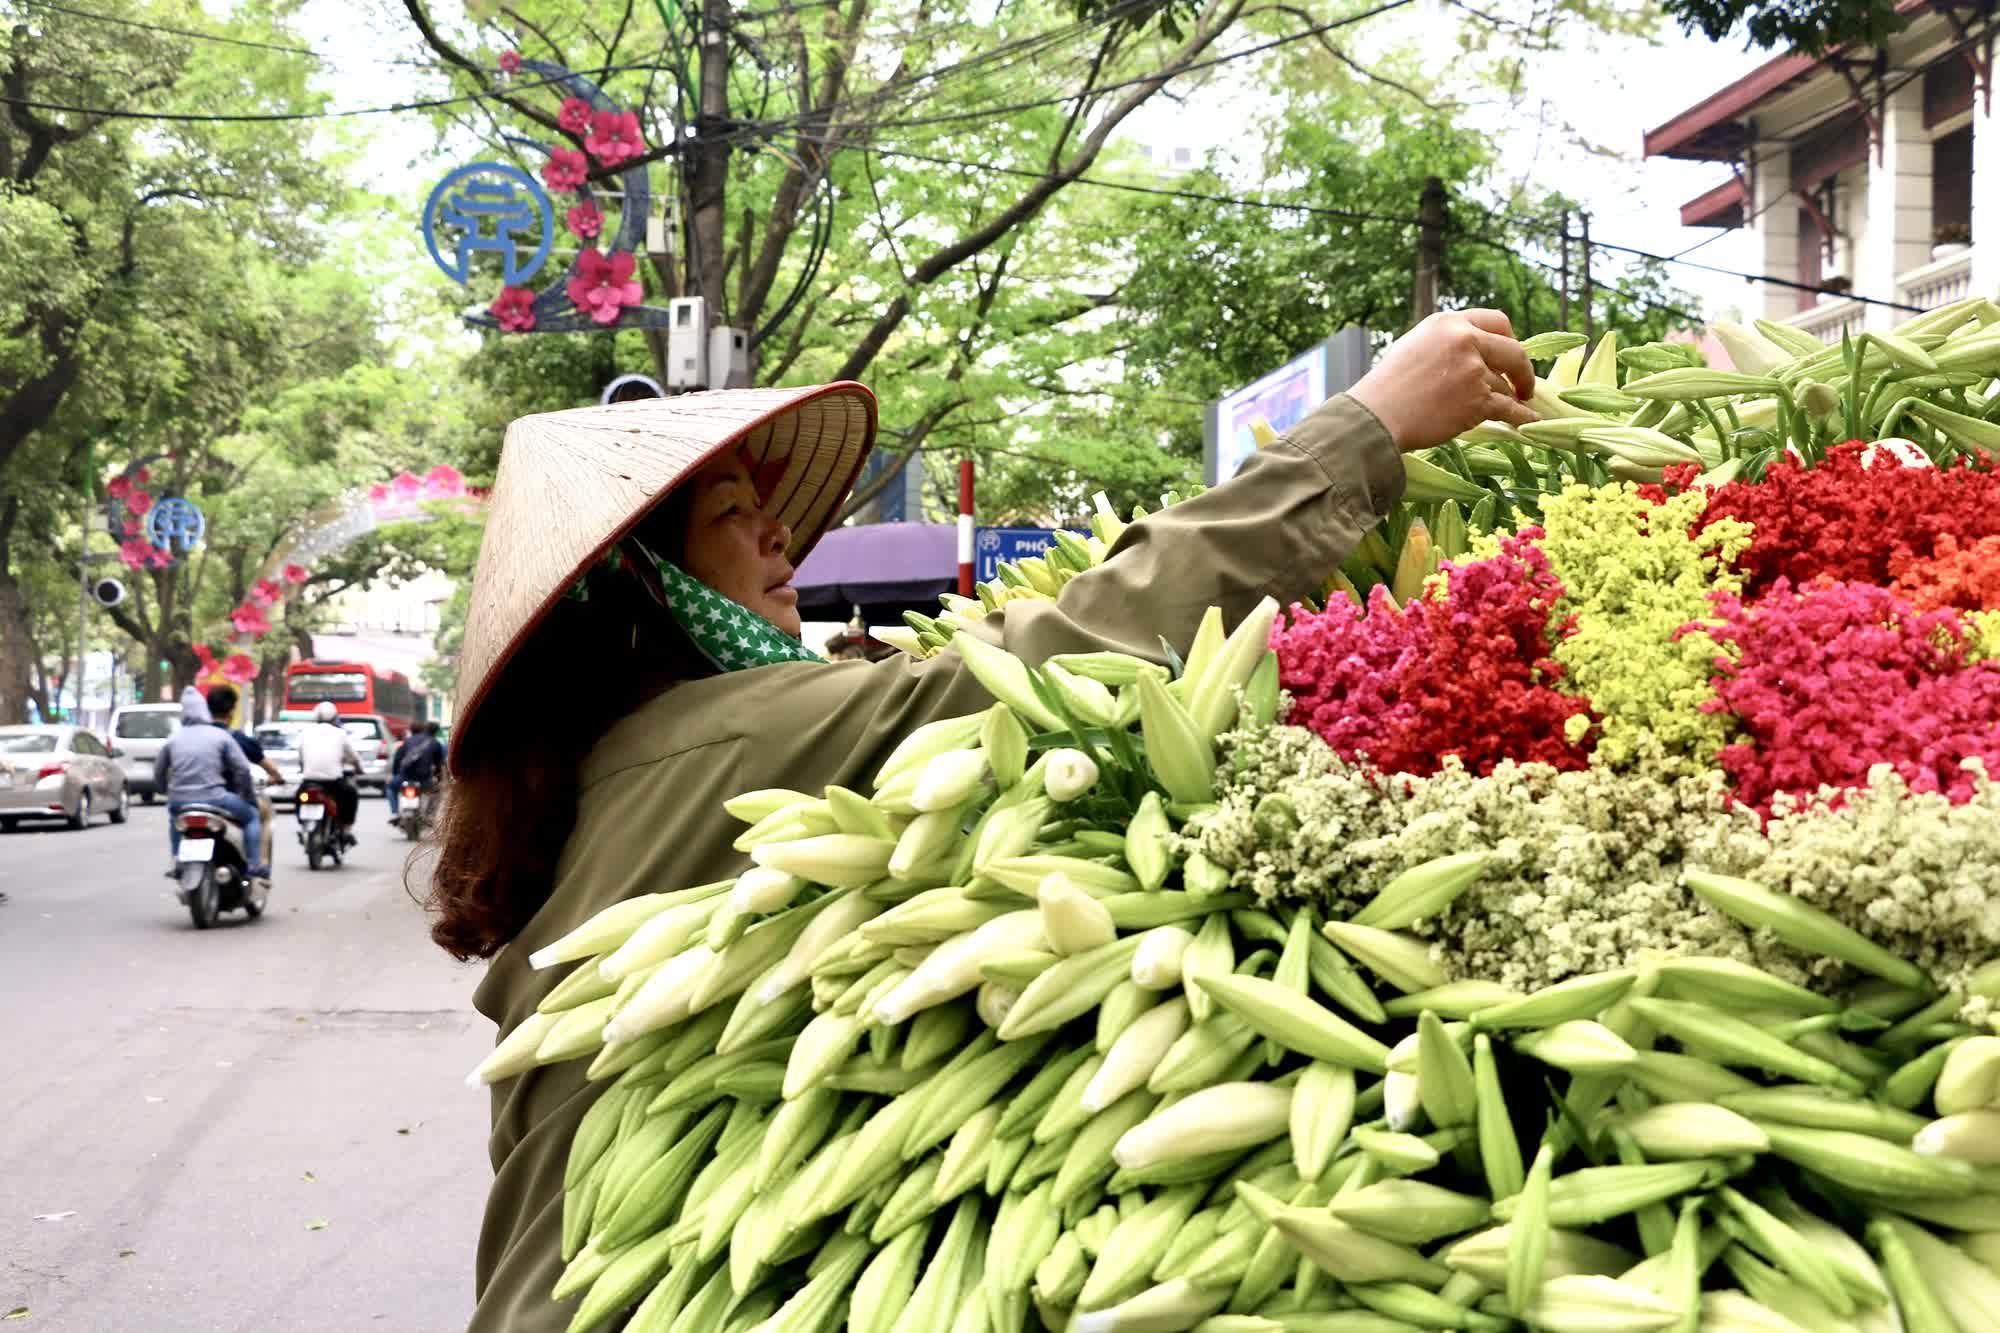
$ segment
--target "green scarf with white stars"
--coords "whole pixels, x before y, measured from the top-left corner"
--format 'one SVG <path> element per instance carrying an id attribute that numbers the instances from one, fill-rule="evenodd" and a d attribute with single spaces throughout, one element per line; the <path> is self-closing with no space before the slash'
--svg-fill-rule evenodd
<path id="1" fill-rule="evenodd" d="M 725 672 L 789 662 L 826 663 L 824 659 L 762 617 L 712 589 L 668 561 L 649 556 L 658 568 L 666 596 L 666 606 L 671 616 L 705 657 Z"/>

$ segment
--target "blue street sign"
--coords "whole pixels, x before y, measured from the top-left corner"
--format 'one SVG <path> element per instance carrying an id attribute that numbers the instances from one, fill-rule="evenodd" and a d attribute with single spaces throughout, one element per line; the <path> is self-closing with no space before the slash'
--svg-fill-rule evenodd
<path id="1" fill-rule="evenodd" d="M 540 184 L 524 171 L 509 164 L 487 161 L 458 168 L 437 184 L 425 204 L 422 230 L 429 253 L 442 272 L 461 284 L 468 283 L 475 251 L 501 255 L 504 286 L 519 286 L 538 274 L 552 250 L 556 212 Z M 449 259 L 440 249 L 440 231 L 452 248 Z M 523 246 L 533 246 L 524 258 Z"/>
<path id="2" fill-rule="evenodd" d="M 1054 547 L 1053 528 L 980 527 L 975 530 L 974 551 L 974 576 L 976 581 L 991 581 L 998 577 L 998 565 L 1002 562 L 1016 562 L 1025 558 L 1044 556 Z M 1080 537 L 1087 535 L 1083 530 L 1073 530 Z"/>
<path id="3" fill-rule="evenodd" d="M 146 534 L 151 545 L 171 554 L 177 546 L 184 556 L 200 542 L 205 532 L 205 518 L 197 506 L 185 498 L 176 496 L 163 498 L 149 511 L 146 521 Z"/>

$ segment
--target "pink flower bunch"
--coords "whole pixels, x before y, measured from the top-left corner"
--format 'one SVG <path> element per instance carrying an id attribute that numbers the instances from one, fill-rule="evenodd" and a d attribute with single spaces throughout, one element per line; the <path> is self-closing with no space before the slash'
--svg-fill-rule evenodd
<path id="1" fill-rule="evenodd" d="M 304 583 L 309 578 L 309 572 L 304 566 L 296 563 L 288 563 L 282 569 L 281 576 L 285 583 L 296 585 Z"/>
<path id="2" fill-rule="evenodd" d="M 110 480 L 105 486 L 106 495 L 114 499 L 123 500 L 131 493 L 133 485 L 131 478 L 122 473 Z"/>
<path id="3" fill-rule="evenodd" d="M 557 118 L 559 127 L 565 132 L 574 135 L 583 135 L 590 129 L 593 108 L 585 99 L 568 96 L 560 105 Z"/>
<path id="4" fill-rule="evenodd" d="M 535 326 L 536 318 L 533 306 L 535 294 L 531 289 L 517 286 L 504 287 L 489 308 L 489 312 L 503 331 L 514 332 L 532 331 Z"/>
<path id="5" fill-rule="evenodd" d="M 638 305 L 643 298 L 643 287 L 634 276 L 635 258 L 631 252 L 619 251 L 608 256 L 593 250 L 585 250 L 579 258 L 576 273 L 567 284 L 567 294 L 578 310 L 588 313 L 593 321 L 602 324 L 617 323 L 625 307 Z"/>
<path id="6" fill-rule="evenodd" d="M 587 176 L 588 162 L 583 152 L 573 149 L 556 148 L 551 151 L 547 162 L 543 165 L 541 173 L 546 184 L 553 190 L 560 192 L 571 192 L 582 186 Z"/>
<path id="7" fill-rule="evenodd" d="M 136 517 L 142 517 L 149 512 L 153 505 L 153 497 L 147 491 L 134 489 L 121 500 L 128 513 Z"/>
<path id="8" fill-rule="evenodd" d="M 510 50 L 503 53 L 499 58 L 498 64 L 500 72 L 504 75 L 512 76 L 518 73 L 522 65 L 522 59 L 517 51 Z"/>
<path id="9" fill-rule="evenodd" d="M 1824 583 L 1801 589 L 1782 577 L 1753 604 L 1722 592 L 1714 596 L 1717 619 L 1700 628 L 1733 651 L 1715 659 L 1716 698 L 1703 707 L 1732 714 L 1747 739 L 1724 748 L 1718 757 L 1742 802 L 1765 812 L 1777 793 L 1813 794 L 1823 786 L 1846 788 L 1865 785 L 1870 767 L 1887 762 L 1918 792 L 1942 792 L 1957 802 L 1971 798 L 1974 783 L 1961 761 L 1978 756 L 1991 772 L 2000 772 L 2000 661 L 1968 663 L 1965 624 L 1956 612 L 1920 609 L 1893 590 L 1859 583 Z"/>
<path id="10" fill-rule="evenodd" d="M 259 638 L 270 631 L 270 622 L 263 609 L 247 599 L 232 611 L 229 618 L 235 633 Z"/>
<path id="11" fill-rule="evenodd" d="M 585 139 L 585 148 L 595 159 L 608 166 L 614 166 L 639 156 L 645 151 L 645 145 L 636 113 L 629 111 L 607 111 L 596 112 L 592 117 L 590 130 Z"/>
<path id="12" fill-rule="evenodd" d="M 246 653 L 236 653 L 229 656 L 221 665 L 221 673 L 227 681 L 240 686 L 247 684 L 255 679 L 260 671 L 255 660 Z"/>
<path id="13" fill-rule="evenodd" d="M 1529 528 L 1504 543 L 1498 557 L 1447 567 L 1447 582 L 1398 610 L 1384 587 L 1376 588 L 1365 611 L 1340 598 L 1322 615 L 1299 615 L 1273 629 L 1282 685 L 1295 696 L 1291 720 L 1316 732 L 1346 760 L 1363 758 L 1384 771 L 1432 774 L 1446 755 L 1458 755 L 1469 771 L 1486 775 L 1503 759 L 1545 763 L 1560 769 L 1580 769 L 1588 763 L 1587 733 L 1592 721 L 1588 702 L 1553 688 L 1564 669 L 1550 656 L 1549 613 L 1564 591 Z"/>
<path id="14" fill-rule="evenodd" d="M 249 602 L 259 608 L 268 608 L 282 598 L 283 591 L 280 585 L 268 579 L 259 579 L 252 587 L 248 595 Z"/>
<path id="15" fill-rule="evenodd" d="M 587 200 L 566 210 L 565 216 L 566 227 L 572 235 L 582 239 L 594 239 L 601 233 L 604 221 L 604 214 L 593 201 Z"/>
<path id="16" fill-rule="evenodd" d="M 155 548 L 138 536 L 131 536 L 119 546 L 119 560 L 128 568 L 136 570 L 148 568 L 150 564 L 150 557 L 157 552 Z"/>

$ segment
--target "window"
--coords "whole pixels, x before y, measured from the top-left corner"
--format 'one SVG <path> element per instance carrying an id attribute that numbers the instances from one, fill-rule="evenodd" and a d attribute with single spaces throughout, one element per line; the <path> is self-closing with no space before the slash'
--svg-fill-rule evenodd
<path id="1" fill-rule="evenodd" d="M 54 753 L 56 746 L 56 738 L 53 734 L 41 733 L 17 734 L 8 735 L 0 734 L 0 753 L 19 754 L 39 754 Z"/>
<path id="2" fill-rule="evenodd" d="M 277 750 L 291 750 L 296 748 L 296 732 L 288 728 L 267 727 L 258 729 L 254 736 L 259 744 L 268 751 Z"/>
<path id="3" fill-rule="evenodd" d="M 94 736 L 86 732 L 76 732 L 71 735 L 70 747 L 73 753 L 94 757 L 102 757 L 104 752 Z"/>
<path id="4" fill-rule="evenodd" d="M 122 739 L 162 740 L 171 736 L 175 728 L 174 714 L 164 710 L 159 711 L 127 712 L 118 714 L 113 734 Z"/>
<path id="5" fill-rule="evenodd" d="M 360 741 L 378 741 L 382 739 L 383 733 L 380 723 L 370 717 L 362 719 L 348 719 L 341 722 L 342 727 L 352 739 Z"/>
<path id="6" fill-rule="evenodd" d="M 1955 224 L 1969 228 L 1971 221 L 1972 165 L 1972 128 L 1968 126 L 1939 137 L 1932 142 L 1932 228 Z"/>
<path id="7" fill-rule="evenodd" d="M 298 674 L 289 678 L 287 692 L 290 702 L 313 703 L 324 701 L 349 702 L 365 701 L 368 696 L 368 679 L 361 672 L 316 672 Z"/>

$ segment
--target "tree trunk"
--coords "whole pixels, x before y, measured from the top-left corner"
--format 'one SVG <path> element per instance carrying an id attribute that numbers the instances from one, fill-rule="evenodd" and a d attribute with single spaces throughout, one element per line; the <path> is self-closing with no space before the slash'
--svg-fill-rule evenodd
<path id="1" fill-rule="evenodd" d="M 728 82 L 731 44 L 728 35 L 730 0 L 704 0 L 700 53 L 700 100 L 690 186 L 691 237 L 689 290 L 705 299 L 710 320 L 719 324 L 724 319 L 725 265 L 725 197 L 730 150 L 722 128 L 728 114 Z"/>
<path id="2" fill-rule="evenodd" d="M 11 497 L 0 510 L 0 723 L 17 723 L 26 721 L 26 707 L 32 691 L 31 679 L 34 671 L 27 606 L 20 584 L 11 567 L 11 545 L 19 513 L 19 497 Z"/>

